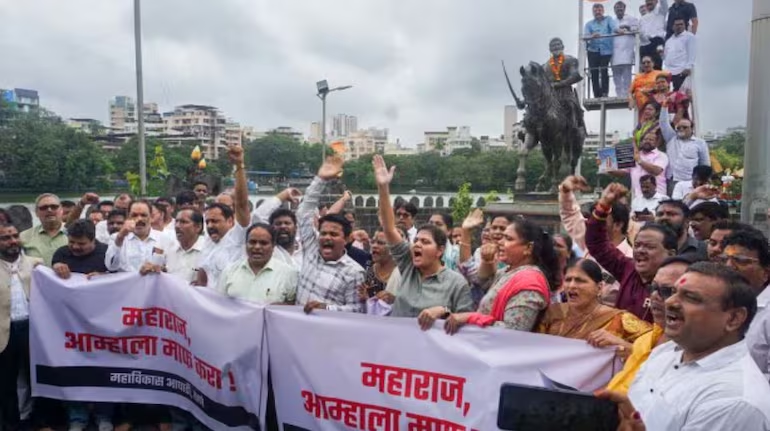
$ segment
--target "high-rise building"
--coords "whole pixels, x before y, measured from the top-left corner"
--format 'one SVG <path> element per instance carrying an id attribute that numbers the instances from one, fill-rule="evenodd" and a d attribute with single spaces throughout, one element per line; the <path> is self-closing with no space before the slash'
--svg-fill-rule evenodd
<path id="1" fill-rule="evenodd" d="M 357 117 L 344 114 L 339 114 L 334 116 L 332 120 L 332 137 L 344 137 L 358 131 Z"/>
<path id="2" fill-rule="evenodd" d="M 599 149 L 601 145 L 601 136 L 597 133 L 588 133 L 585 139 L 583 147 L 583 154 L 597 154 Z M 621 139 L 621 135 L 619 131 L 615 131 L 611 133 L 608 132 L 605 137 L 605 145 L 608 147 L 612 147 L 619 143 Z"/>
<path id="3" fill-rule="evenodd" d="M 175 107 L 174 111 L 163 113 L 163 119 L 165 126 L 165 133 L 171 135 L 175 134 L 189 136 L 199 141 L 204 157 L 214 160 L 225 154 L 228 140 L 227 127 L 227 122 L 224 116 L 216 107 L 203 105 L 188 104 Z"/>
<path id="4" fill-rule="evenodd" d="M 459 149 L 470 149 L 472 140 L 470 132 L 470 127 L 466 126 L 457 127 L 455 126 L 449 126 L 446 131 L 440 132 L 424 132 L 424 151 L 438 151 L 441 155 L 446 156 Z"/>
<path id="5" fill-rule="evenodd" d="M 132 133 L 125 129 L 132 127 L 130 126 L 137 122 L 136 105 L 132 97 L 124 96 L 117 96 L 109 102 L 109 110 L 110 126 L 116 133 Z"/>
<path id="6" fill-rule="evenodd" d="M 518 139 L 515 135 L 515 126 L 518 121 L 518 112 L 516 106 L 512 105 L 506 105 L 504 108 L 504 140 L 509 148 L 516 148 Z"/>
<path id="7" fill-rule="evenodd" d="M 371 154 L 375 153 L 384 154 L 388 139 L 388 129 L 369 128 L 369 129 L 352 132 L 344 139 L 345 146 L 345 151 L 343 155 L 345 160 L 355 160 L 367 154 Z"/>
<path id="8" fill-rule="evenodd" d="M 322 126 L 320 122 L 312 122 L 310 126 L 310 133 L 308 138 L 308 142 L 312 144 L 321 143 L 322 141 Z"/>
<path id="9" fill-rule="evenodd" d="M 3 100 L 17 110 L 25 112 L 30 112 L 39 109 L 40 104 L 38 91 L 27 89 L 16 88 L 12 90 L 0 90 L 0 95 Z"/>

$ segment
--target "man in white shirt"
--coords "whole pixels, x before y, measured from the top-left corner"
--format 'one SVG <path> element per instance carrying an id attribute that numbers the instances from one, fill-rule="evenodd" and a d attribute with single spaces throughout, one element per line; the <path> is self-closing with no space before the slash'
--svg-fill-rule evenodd
<path id="1" fill-rule="evenodd" d="M 713 173 L 711 166 L 703 165 L 698 165 L 692 168 L 691 181 L 680 181 L 674 187 L 671 195 L 673 199 L 682 200 L 691 208 L 703 202 L 711 201 L 718 202 L 716 198 L 718 194 L 718 189 L 713 189 L 709 187 L 702 188 L 709 185 L 709 181 Z"/>
<path id="2" fill-rule="evenodd" d="M 197 210 L 187 209 L 178 212 L 175 221 L 175 238 L 164 236 L 159 247 L 162 251 L 164 264 L 162 266 L 163 271 L 178 277 L 189 283 L 196 281 L 196 273 L 205 242 L 205 238 L 201 235 L 203 227 L 203 217 Z M 149 272 L 157 272 L 157 266 L 151 266 Z"/>
<path id="3" fill-rule="evenodd" d="M 150 220 L 151 205 L 148 201 L 140 200 L 131 203 L 128 210 L 129 214 L 120 231 L 111 237 L 105 259 L 105 264 L 108 270 L 124 272 L 138 272 L 145 263 L 152 262 L 153 250 L 159 247 L 162 233 L 151 228 Z"/>
<path id="4" fill-rule="evenodd" d="M 18 428 L 20 421 L 19 403 L 17 389 L 17 375 L 24 375 L 24 381 L 29 381 L 29 301 L 31 274 L 34 267 L 43 262 L 42 259 L 26 256 L 21 251 L 21 243 L 18 229 L 9 223 L 0 223 L 0 308 L 3 312 L 0 316 L 0 429 L 14 430 Z"/>
<path id="5" fill-rule="evenodd" d="M 196 285 L 207 286 L 215 289 L 218 285 L 219 277 L 223 270 L 244 256 L 244 249 L 246 230 L 250 223 L 250 217 L 248 203 L 248 192 L 243 153 L 243 147 L 234 145 L 229 147 L 228 154 L 230 161 L 235 167 L 234 213 L 230 207 L 216 203 L 212 204 L 206 209 L 205 218 L 206 228 L 208 235 L 204 244 L 197 273 Z"/>
<path id="6" fill-rule="evenodd" d="M 614 9 L 617 20 L 617 34 L 627 34 L 629 35 L 616 37 L 613 40 L 613 51 L 612 60 L 613 78 L 617 97 L 627 98 L 632 81 L 632 70 L 634 62 L 635 52 L 635 37 L 629 34 L 639 31 L 639 19 L 630 15 L 626 15 L 626 5 L 623 1 L 619 1 L 614 5 Z"/>
<path id="7" fill-rule="evenodd" d="M 645 4 L 647 9 L 647 13 L 642 15 L 640 22 L 640 58 L 647 56 L 651 57 L 655 64 L 654 68 L 657 70 L 662 70 L 662 66 L 661 51 L 665 43 L 666 29 L 666 18 L 668 10 L 668 0 L 645 0 Z"/>
<path id="8" fill-rule="evenodd" d="M 679 91 L 686 78 L 690 75 L 694 67 L 695 60 L 696 38 L 693 34 L 686 30 L 685 20 L 681 18 L 677 18 L 674 22 L 674 35 L 665 43 L 664 58 L 664 68 L 672 74 L 673 91 Z"/>
<path id="9" fill-rule="evenodd" d="M 289 209 L 280 207 L 285 203 L 298 203 L 302 193 L 295 188 L 287 188 L 271 198 L 266 200 L 252 212 L 252 223 L 266 223 L 272 226 L 276 234 L 276 242 L 277 246 L 273 252 L 275 257 L 299 270 L 302 269 L 303 254 L 300 242 L 297 237 L 297 221 L 295 213 Z"/>
<path id="10" fill-rule="evenodd" d="M 299 273 L 297 269 L 274 256 L 276 232 L 270 225 L 258 223 L 249 227 L 247 232 L 246 249 L 246 257 L 226 269 L 220 278 L 218 290 L 228 296 L 241 298 L 262 304 L 284 304 L 291 305 L 295 304 Z"/>
<path id="11" fill-rule="evenodd" d="M 415 218 L 418 212 L 418 208 L 410 202 L 401 202 L 395 206 L 394 210 L 396 216 L 397 224 L 402 224 L 407 232 L 410 244 L 413 243 L 417 233 L 417 228 L 415 225 Z"/>
<path id="12" fill-rule="evenodd" d="M 743 275 L 748 281 L 757 297 L 757 313 L 746 335 L 746 341 L 751 355 L 766 378 L 770 376 L 770 290 L 767 286 L 770 282 L 770 250 L 767 239 L 761 232 L 755 229 L 741 229 L 733 232 L 722 240 L 723 252 L 715 260 L 732 268 Z"/>
<path id="13" fill-rule="evenodd" d="M 632 211 L 638 216 L 639 213 L 644 213 L 653 215 L 660 202 L 668 199 L 667 195 L 657 192 L 656 179 L 654 176 L 648 174 L 641 177 L 639 181 L 640 183 L 641 193 L 633 198 L 632 203 Z"/>
<path id="14" fill-rule="evenodd" d="M 671 341 L 656 348 L 639 370 L 627 396 L 604 393 L 599 396 L 618 402 L 621 421 L 620 429 L 645 429 L 658 431 L 745 430 L 770 430 L 770 386 L 754 362 L 743 338 L 756 312 L 756 300 L 751 288 L 742 276 L 731 269 L 719 264 L 700 262 L 691 266 L 675 285 L 673 295 L 666 300 L 666 321 L 665 334 Z"/>
<path id="15" fill-rule="evenodd" d="M 105 244 L 109 244 L 111 235 L 108 228 L 108 221 L 109 213 L 104 219 L 96 224 L 96 240 Z M 130 194 L 124 193 L 117 196 L 114 201 L 113 209 L 120 209 L 128 213 L 128 208 L 133 200 L 133 198 Z"/>

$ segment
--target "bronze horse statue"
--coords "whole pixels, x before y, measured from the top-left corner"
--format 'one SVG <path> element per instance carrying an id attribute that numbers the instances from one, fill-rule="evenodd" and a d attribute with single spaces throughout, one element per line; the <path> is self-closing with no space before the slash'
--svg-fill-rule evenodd
<path id="1" fill-rule="evenodd" d="M 585 127 L 582 120 L 582 110 L 571 86 L 554 89 L 551 81 L 540 64 L 531 61 L 528 66 L 521 66 L 520 72 L 522 79 L 522 93 L 524 100 L 519 99 L 511 84 L 504 63 L 503 68 L 508 85 L 519 109 L 526 109 L 523 124 L 525 132 L 524 147 L 520 152 L 516 184 L 516 191 L 526 191 L 526 162 L 529 152 L 540 143 L 546 163 L 545 171 L 538 181 L 535 191 L 546 191 L 555 192 L 558 185 L 566 176 L 574 174 L 581 155 L 585 138 Z M 570 169 L 562 175 L 562 163 L 563 158 Z"/>

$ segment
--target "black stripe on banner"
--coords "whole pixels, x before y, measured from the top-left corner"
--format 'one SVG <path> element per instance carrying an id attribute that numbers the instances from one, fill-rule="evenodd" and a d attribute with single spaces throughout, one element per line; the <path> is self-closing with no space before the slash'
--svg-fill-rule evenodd
<path id="1" fill-rule="evenodd" d="M 182 377 L 161 371 L 130 368 L 120 368 L 81 366 L 57 367 L 36 365 L 37 383 L 47 385 L 61 387 L 103 387 L 133 389 L 144 389 L 174 393 L 184 397 L 190 400 L 212 419 L 230 427 L 246 426 L 254 430 L 260 431 L 259 419 L 254 413 L 248 412 L 243 406 L 226 406 L 210 399 Z M 111 381 L 111 373 L 123 373 L 130 374 L 134 372 L 141 372 L 141 376 L 162 377 L 164 381 L 162 387 L 150 384 L 133 383 L 125 384 Z M 168 387 L 169 379 L 174 379 L 190 385 L 191 395 L 176 387 Z"/>
<path id="2" fill-rule="evenodd" d="M 286 431 L 310 431 L 310 430 L 297 426 L 286 423 L 283 423 L 284 426 L 283 430 Z"/>

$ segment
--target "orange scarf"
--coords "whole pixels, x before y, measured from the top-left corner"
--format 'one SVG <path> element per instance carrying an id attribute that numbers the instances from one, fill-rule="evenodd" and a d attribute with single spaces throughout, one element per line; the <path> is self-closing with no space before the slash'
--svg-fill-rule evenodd
<path id="1" fill-rule="evenodd" d="M 561 81 L 561 68 L 564 62 L 564 55 L 562 52 L 555 60 L 553 56 L 549 59 L 549 64 L 552 72 L 555 78 L 555 81 Z"/>

